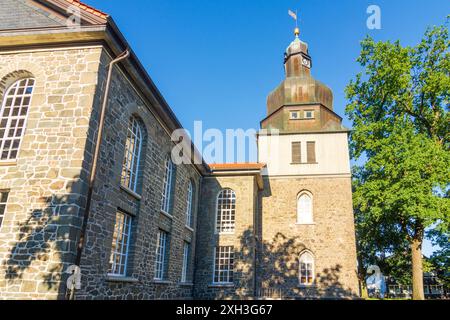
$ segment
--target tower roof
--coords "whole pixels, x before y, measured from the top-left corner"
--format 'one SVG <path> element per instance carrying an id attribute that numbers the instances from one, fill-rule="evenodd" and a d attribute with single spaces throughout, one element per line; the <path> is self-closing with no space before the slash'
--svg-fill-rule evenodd
<path id="1" fill-rule="evenodd" d="M 338 115 L 333 112 L 333 94 L 331 89 L 321 82 L 313 78 L 311 74 L 312 63 L 312 59 L 309 53 L 309 49 L 308 44 L 300 39 L 299 34 L 299 29 L 296 27 L 294 40 L 290 43 L 285 52 L 284 67 L 285 65 L 285 78 L 279 86 L 268 95 L 267 102 L 267 118 L 263 120 L 262 125 L 263 129 L 278 129 L 285 132 L 296 132 L 342 130 L 341 124 L 342 120 Z M 291 112 L 295 112 L 295 116 L 294 114 L 291 119 Z M 306 110 L 309 112 L 307 116 L 305 114 Z"/>

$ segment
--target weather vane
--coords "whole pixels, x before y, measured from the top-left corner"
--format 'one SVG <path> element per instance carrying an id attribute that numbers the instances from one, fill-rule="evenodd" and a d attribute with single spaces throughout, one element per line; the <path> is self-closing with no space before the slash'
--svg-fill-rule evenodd
<path id="1" fill-rule="evenodd" d="M 297 9 L 294 13 L 293 11 L 289 9 L 288 12 L 288 13 L 295 21 L 296 27 L 294 33 L 296 37 L 298 37 L 300 33 L 300 30 L 298 26 L 298 13 Z"/>

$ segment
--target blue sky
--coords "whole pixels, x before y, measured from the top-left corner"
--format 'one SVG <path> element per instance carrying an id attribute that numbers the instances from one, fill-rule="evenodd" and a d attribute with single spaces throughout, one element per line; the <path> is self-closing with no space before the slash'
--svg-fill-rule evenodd
<path id="1" fill-rule="evenodd" d="M 154 81 L 186 129 L 193 131 L 193 121 L 202 120 L 204 128 L 216 128 L 223 130 L 230 128 L 259 129 L 259 123 L 266 115 L 266 96 L 284 79 L 283 52 L 293 39 L 294 22 L 287 14 L 288 9 L 299 10 L 301 34 L 301 39 L 308 43 L 313 62 L 312 76 L 331 87 L 335 96 L 335 111 L 343 117 L 345 125 L 352 127 L 344 114 L 345 104 L 344 88 L 359 70 L 356 60 L 360 51 L 359 43 L 367 34 L 378 40 L 401 40 L 403 45 L 414 45 L 419 41 L 428 26 L 442 24 L 450 10 L 450 1 L 444 0 L 320 0 L 244 0 L 150 0 L 107 0 L 84 0 L 90 5 L 111 14 Z M 366 26 L 367 15 L 366 10 L 371 3 L 381 7 L 382 30 L 369 30 Z M 428 243 L 424 252 L 428 252 L 432 249 Z"/>

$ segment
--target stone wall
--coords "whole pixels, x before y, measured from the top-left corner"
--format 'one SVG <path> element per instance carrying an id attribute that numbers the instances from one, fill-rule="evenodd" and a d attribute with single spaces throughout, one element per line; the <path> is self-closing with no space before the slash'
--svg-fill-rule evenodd
<path id="1" fill-rule="evenodd" d="M 349 177 L 344 178 L 334 177 L 322 177 L 300 178 L 292 177 L 288 178 L 265 178 L 265 190 L 260 195 L 260 209 L 258 235 L 261 241 L 258 247 L 258 289 L 263 291 L 267 288 L 281 291 L 285 298 L 343 298 L 355 296 L 358 292 L 358 284 L 356 270 L 356 251 L 354 221 L 352 205 L 351 181 Z M 313 287 L 299 287 L 298 259 L 303 250 L 308 250 L 313 254 L 315 262 L 315 282 Z M 303 191 L 309 191 L 313 197 L 313 206 L 314 224 L 306 225 L 297 225 L 297 197 Z"/>
<path id="2" fill-rule="evenodd" d="M 255 247 L 254 236 L 254 221 L 257 201 L 257 186 L 254 176 L 225 176 L 221 177 L 207 177 L 203 179 L 200 206 L 198 216 L 199 221 L 198 226 L 199 230 L 197 244 L 195 279 L 194 297 L 201 299 L 228 299 L 239 298 L 243 299 L 253 296 L 254 292 L 254 251 Z M 235 219 L 236 229 L 234 234 L 217 234 L 215 225 L 216 217 L 216 201 L 218 193 L 225 188 L 230 188 L 236 192 L 236 215 Z M 218 246 L 234 246 L 235 257 L 234 282 L 232 286 L 213 284 L 214 248 Z"/>
<path id="3" fill-rule="evenodd" d="M 0 100 L 3 96 L 6 87 L 22 77 L 35 77 L 35 86 L 24 134 L 17 161 L 6 163 L 0 161 L 0 190 L 10 190 L 5 216 L 0 232 L 0 299 L 54 299 L 63 297 L 65 292 L 63 271 L 73 259 L 75 251 L 77 229 L 80 224 L 86 184 L 87 173 L 83 168 L 85 164 L 85 149 L 91 109 L 96 88 L 98 66 L 101 48 L 73 48 L 75 49 L 44 50 L 16 53 L 0 52 Z"/>
<path id="4" fill-rule="evenodd" d="M 190 165 L 181 165 L 176 167 L 176 180 L 173 193 L 174 199 L 171 217 L 161 212 L 161 205 L 165 160 L 172 150 L 173 144 L 168 134 L 130 83 L 116 67 L 113 75 L 97 176 L 87 233 L 87 243 L 82 259 L 82 290 L 77 292 L 77 299 L 154 299 L 167 298 L 172 299 L 192 297 L 192 284 L 180 284 L 184 241 L 191 243 L 191 254 L 188 278 L 192 283 L 195 245 L 195 231 L 186 227 L 186 203 L 188 183 L 193 180 L 195 187 L 194 227 L 196 223 L 196 209 L 200 184 L 200 174 Z M 129 119 L 133 114 L 143 121 L 147 135 L 142 156 L 142 176 L 141 187 L 137 195 L 121 187 L 120 178 L 124 155 L 127 130 Z M 133 216 L 132 231 L 127 277 L 122 279 L 115 279 L 107 276 L 116 212 L 118 208 Z M 170 243 L 167 280 L 161 282 L 154 281 L 157 232 L 160 228 L 169 233 Z M 107 65 L 111 59 L 104 52 L 101 59 L 100 84 L 105 81 Z M 96 101 L 93 119 L 97 118 L 100 101 Z M 93 137 L 94 131 L 88 136 Z"/>

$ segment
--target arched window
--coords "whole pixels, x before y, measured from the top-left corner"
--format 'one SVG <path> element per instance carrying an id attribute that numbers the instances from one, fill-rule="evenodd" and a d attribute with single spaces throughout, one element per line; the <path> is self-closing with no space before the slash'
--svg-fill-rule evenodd
<path id="1" fill-rule="evenodd" d="M 174 175 L 174 165 L 170 157 L 168 157 L 165 162 L 165 174 L 163 184 L 162 202 L 161 209 L 164 213 L 170 214 L 171 205 L 172 199 L 172 187 Z"/>
<path id="2" fill-rule="evenodd" d="M 31 101 L 35 80 L 32 78 L 27 78 L 16 81 L 6 90 L 0 110 L 0 161 L 15 160 L 17 157 L 22 138 L 24 134 L 26 120 Z"/>
<path id="3" fill-rule="evenodd" d="M 312 254 L 308 251 L 304 251 L 300 256 L 299 259 L 299 279 L 300 285 L 312 285 L 314 282 L 314 258 Z"/>
<path id="4" fill-rule="evenodd" d="M 134 192 L 137 192 L 138 181 L 139 179 L 140 164 L 143 141 L 143 129 L 141 123 L 136 117 L 132 116 L 129 121 L 127 133 L 127 138 L 125 148 L 125 153 L 123 166 L 122 171 L 121 181 L 122 185 L 126 187 Z"/>
<path id="5" fill-rule="evenodd" d="M 236 195 L 234 191 L 230 189 L 224 189 L 218 194 L 217 203 L 217 208 L 216 229 L 217 233 L 233 233 L 235 230 L 235 222 L 236 200 Z"/>
<path id="6" fill-rule="evenodd" d="M 297 222 L 300 224 L 309 224 L 313 223 L 313 198 L 311 193 L 305 191 L 300 194 L 298 198 L 297 209 Z"/>
<path id="7" fill-rule="evenodd" d="M 191 181 L 189 181 L 188 186 L 186 204 L 186 226 L 191 227 L 192 227 L 193 219 L 193 215 L 192 217 L 193 211 L 193 205 L 194 193 L 194 189 L 193 182 Z"/>

